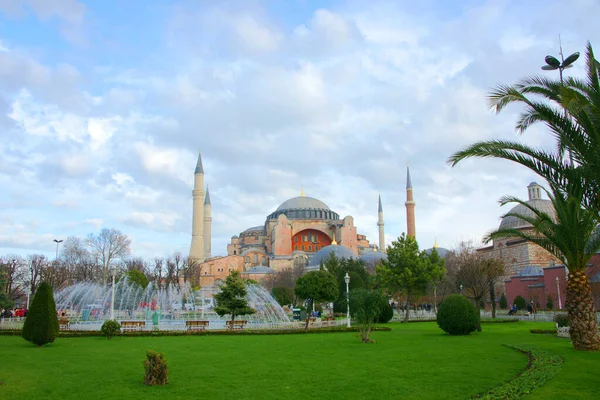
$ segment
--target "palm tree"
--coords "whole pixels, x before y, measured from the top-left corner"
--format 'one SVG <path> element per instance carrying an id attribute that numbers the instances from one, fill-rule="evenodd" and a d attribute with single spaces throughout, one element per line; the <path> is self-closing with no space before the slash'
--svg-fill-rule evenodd
<path id="1" fill-rule="evenodd" d="M 485 240 L 512 238 L 518 237 L 536 244 L 559 258 L 569 270 L 566 305 L 570 321 L 570 333 L 574 348 L 582 350 L 600 350 L 600 335 L 597 324 L 593 297 L 586 273 L 586 267 L 592 257 L 600 248 L 600 234 L 596 214 L 582 207 L 584 189 L 580 186 L 569 187 L 566 191 L 551 185 L 551 191 L 545 190 L 555 209 L 555 217 L 537 209 L 525 201 L 514 197 L 504 197 L 500 200 L 501 204 L 518 203 L 530 210 L 531 214 L 509 212 L 501 217 L 514 216 L 530 224 L 533 229 L 499 229 L 488 234 Z"/>
<path id="2" fill-rule="evenodd" d="M 449 163 L 453 166 L 465 158 L 478 157 L 491 157 L 509 160 L 527 167 L 547 180 L 550 186 L 549 196 L 556 209 L 557 217 L 555 221 L 548 215 L 534 209 L 521 200 L 514 198 L 503 198 L 501 203 L 514 202 L 524 204 L 535 216 L 514 215 L 533 225 L 533 232 L 507 230 L 492 232 L 489 239 L 510 235 L 527 239 L 546 249 L 564 261 L 570 272 L 567 290 L 567 304 L 574 348 L 579 349 L 599 350 L 600 343 L 591 289 L 585 273 L 586 264 L 594 253 L 600 248 L 600 240 L 594 233 L 600 217 L 600 100 L 599 63 L 595 60 L 592 48 L 588 42 L 587 51 L 587 80 L 568 78 L 563 83 L 540 77 L 529 78 L 514 86 L 500 86 L 490 94 L 491 107 L 499 112 L 507 105 L 515 102 L 525 104 L 525 111 L 521 114 L 516 127 L 518 132 L 523 133 L 535 122 L 543 122 L 557 141 L 557 148 L 551 152 L 530 147 L 517 142 L 496 140 L 476 143 L 449 157 Z M 545 101 L 531 99 L 530 95 L 541 96 Z M 565 159 L 564 152 L 569 151 L 572 161 Z"/>

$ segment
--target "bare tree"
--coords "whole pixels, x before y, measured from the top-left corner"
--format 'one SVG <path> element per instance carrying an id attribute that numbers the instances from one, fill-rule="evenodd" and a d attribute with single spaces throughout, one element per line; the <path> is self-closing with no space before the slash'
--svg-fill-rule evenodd
<path id="1" fill-rule="evenodd" d="M 4 264 L 5 277 L 6 281 L 5 284 L 4 291 L 10 300 L 15 300 L 22 294 L 22 288 L 21 286 L 25 278 L 25 268 L 26 264 L 22 257 L 13 254 L 9 254 L 0 259 L 0 264 Z"/>
<path id="2" fill-rule="evenodd" d="M 153 268 L 151 276 L 154 283 L 156 287 L 160 289 L 163 285 L 163 270 L 164 260 L 161 258 L 155 258 L 153 261 Z"/>
<path id="3" fill-rule="evenodd" d="M 147 275 L 148 275 L 149 272 L 147 263 L 141 258 L 132 258 L 125 260 L 124 263 L 126 271 L 137 270 Z"/>
<path id="4" fill-rule="evenodd" d="M 36 292 L 38 284 L 41 282 L 41 279 L 48 262 L 45 256 L 40 254 L 33 254 L 28 257 L 27 266 L 27 284 L 29 288 L 30 293 L 33 294 Z"/>
<path id="5" fill-rule="evenodd" d="M 120 231 L 116 229 L 111 229 L 103 228 L 98 235 L 89 234 L 86 241 L 91 248 L 93 253 L 101 263 L 102 267 L 102 276 L 104 284 L 108 282 L 109 270 L 112 262 L 118 259 L 122 259 L 130 254 L 130 249 L 131 239 Z"/>
<path id="6" fill-rule="evenodd" d="M 463 242 L 459 244 L 458 249 L 450 253 L 446 258 L 446 267 L 454 276 L 457 284 L 461 289 L 462 294 L 473 301 L 477 310 L 478 320 L 477 330 L 481 332 L 481 325 L 479 320 L 480 306 L 483 299 L 488 296 L 499 279 L 504 273 L 504 264 L 501 260 L 494 258 L 487 258 L 478 253 L 471 242 Z"/>
<path id="7" fill-rule="evenodd" d="M 92 281 L 98 279 L 100 276 L 97 264 L 94 260 L 91 253 L 87 247 L 86 241 L 85 241 L 78 237 L 70 236 L 65 240 L 61 254 L 61 259 L 69 275 L 68 279 L 80 281 Z"/>
<path id="8" fill-rule="evenodd" d="M 204 266 L 200 263 L 194 259 L 184 258 L 182 262 L 182 274 L 184 282 L 189 282 L 192 287 L 200 287 L 200 280 Z"/>

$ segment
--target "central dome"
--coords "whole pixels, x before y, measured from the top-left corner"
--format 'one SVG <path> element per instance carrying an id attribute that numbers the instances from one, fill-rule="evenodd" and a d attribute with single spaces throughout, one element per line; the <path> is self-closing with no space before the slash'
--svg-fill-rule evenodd
<path id="1" fill-rule="evenodd" d="M 317 219 L 324 220 L 335 220 L 339 219 L 339 215 L 331 210 L 325 203 L 317 199 L 302 195 L 285 201 L 271 214 L 267 218 L 271 220 L 276 219 L 282 214 L 286 215 L 290 219 L 296 219 L 313 220 Z"/>
<path id="2" fill-rule="evenodd" d="M 328 206 L 323 202 L 317 199 L 311 197 L 305 196 L 298 196 L 285 201 L 277 209 L 277 211 L 296 209 L 313 209 L 330 210 Z"/>

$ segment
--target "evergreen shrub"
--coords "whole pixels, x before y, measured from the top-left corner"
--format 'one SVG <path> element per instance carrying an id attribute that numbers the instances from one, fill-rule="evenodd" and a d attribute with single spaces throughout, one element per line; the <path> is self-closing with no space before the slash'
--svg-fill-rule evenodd
<path id="1" fill-rule="evenodd" d="M 145 376 L 144 383 L 149 386 L 158 385 L 163 385 L 168 384 L 168 372 L 167 365 L 166 361 L 164 357 L 164 353 L 158 352 L 152 350 L 148 350 L 146 354 L 147 358 L 144 362 L 145 372 Z"/>
<path id="2" fill-rule="evenodd" d="M 501 309 L 506 309 L 508 308 L 508 304 L 506 296 L 503 292 L 502 294 L 499 301 L 499 305 Z"/>
<path id="3" fill-rule="evenodd" d="M 549 294 L 548 296 L 546 306 L 546 307 L 548 310 L 552 310 L 554 307 L 554 305 L 552 297 Z"/>
<path id="4" fill-rule="evenodd" d="M 570 326 L 569 319 L 568 315 L 563 313 L 559 314 L 556 314 L 554 317 L 554 322 L 559 325 L 558 326 L 559 328 L 562 327 L 568 327 Z"/>
<path id="5" fill-rule="evenodd" d="M 472 303 L 465 297 L 461 295 L 455 294 L 446 298 L 440 305 L 438 309 L 437 322 L 440 328 L 451 335 L 467 335 L 476 330 L 478 320 L 477 315 L 477 311 Z"/>
<path id="6" fill-rule="evenodd" d="M 379 323 L 387 323 L 392 319 L 394 314 L 392 305 L 389 305 L 384 308 L 382 313 L 378 317 L 376 322 Z"/>
<path id="7" fill-rule="evenodd" d="M 114 335 L 120 332 L 121 326 L 118 321 L 114 320 L 106 320 L 103 324 L 101 328 L 101 332 L 108 338 L 106 339 L 111 339 Z"/>
<path id="8" fill-rule="evenodd" d="M 527 308 L 527 303 L 525 299 L 521 296 L 519 295 L 520 296 L 516 296 L 514 300 L 514 304 L 517 306 L 518 310 L 523 310 Z"/>
<path id="9" fill-rule="evenodd" d="M 40 346 L 50 343 L 54 341 L 59 332 L 59 327 L 53 293 L 52 287 L 46 282 L 42 282 L 39 286 L 31 303 L 22 331 L 22 337 L 26 340 Z"/>

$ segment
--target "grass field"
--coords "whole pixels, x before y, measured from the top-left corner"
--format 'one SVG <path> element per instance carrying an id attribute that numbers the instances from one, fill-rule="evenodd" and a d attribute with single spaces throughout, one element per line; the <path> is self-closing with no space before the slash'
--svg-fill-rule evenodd
<path id="1" fill-rule="evenodd" d="M 101 337 L 60 339 L 44 348 L 37 348 L 19 337 L 0 336 L 0 399 L 189 399 L 193 398 L 230 399 L 459 399 L 467 398 L 509 380 L 527 365 L 527 357 L 501 344 L 533 344 L 560 354 L 566 362 L 556 379 L 527 397 L 531 399 L 597 399 L 600 387 L 597 371 L 600 364 L 600 354 L 575 352 L 569 341 L 548 335 L 534 335 L 528 332 L 532 328 L 551 328 L 552 324 L 519 322 L 507 324 L 485 324 L 484 332 L 465 337 L 452 337 L 442 334 L 435 323 L 391 324 L 392 332 L 374 332 L 375 344 L 362 344 L 354 333 L 266 336 L 215 336 L 115 338 L 110 341 Z M 165 352 L 169 367 L 169 385 L 162 387 L 147 387 L 143 385 L 143 363 L 146 348 Z"/>

